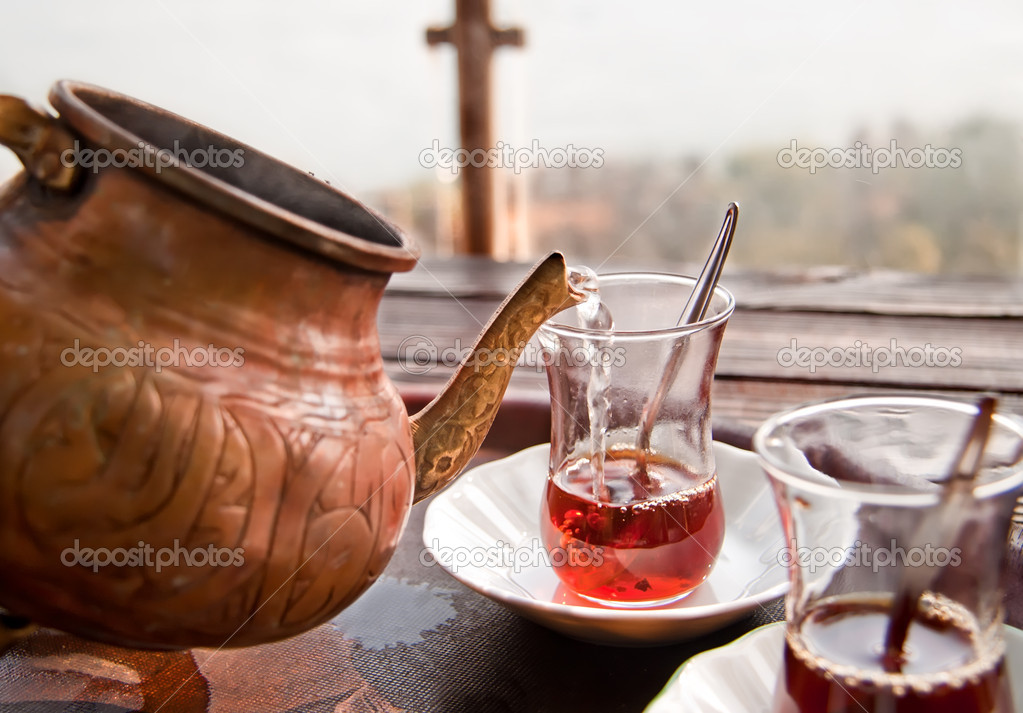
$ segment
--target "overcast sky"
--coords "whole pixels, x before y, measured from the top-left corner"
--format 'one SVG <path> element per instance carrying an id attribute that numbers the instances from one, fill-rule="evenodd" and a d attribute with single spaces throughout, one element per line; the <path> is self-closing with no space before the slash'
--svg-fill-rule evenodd
<path id="1" fill-rule="evenodd" d="M 854 127 L 886 128 L 897 117 L 928 127 L 941 127 L 965 117 L 986 113 L 1018 121 L 1023 114 L 1023 5 L 1015 0 L 975 2 L 907 0 L 899 2 L 681 3 L 674 0 L 493 0 L 497 17 L 527 29 L 527 49 L 503 51 L 498 65 L 500 137 L 512 143 L 601 147 L 608 158 L 725 152 L 751 144 L 785 147 L 792 138 L 815 145 L 845 145 Z M 422 37 L 426 26 L 449 21 L 454 0 L 309 1 L 227 0 L 37 0 L 4 4 L 0 46 L 0 92 L 43 101 L 54 78 L 69 77 L 104 85 L 161 105 L 234 136 L 356 192 L 430 177 L 418 164 L 418 154 L 434 140 L 454 146 L 456 134 L 452 51 L 429 51 Z M 3 151 L 0 175 L 10 174 L 17 164 Z"/>

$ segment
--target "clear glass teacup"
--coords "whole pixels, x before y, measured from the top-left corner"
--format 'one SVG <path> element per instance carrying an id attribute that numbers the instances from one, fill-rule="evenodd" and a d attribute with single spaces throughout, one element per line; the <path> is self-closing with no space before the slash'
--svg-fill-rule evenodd
<path id="1" fill-rule="evenodd" d="M 676 324 L 694 285 L 694 278 L 650 272 L 599 276 L 600 299 L 613 315 L 613 330 L 579 326 L 579 307 L 563 312 L 538 330 L 550 388 L 552 415 L 550 468 L 542 508 L 542 535 L 556 573 L 572 592 L 602 604 L 620 607 L 646 607 L 666 604 L 685 596 L 707 578 L 720 551 L 724 535 L 724 516 L 711 443 L 711 386 L 724 329 L 734 307 L 734 297 L 718 286 L 702 321 L 681 327 Z M 650 402 L 674 354 L 678 372 L 664 391 L 660 407 L 652 410 L 649 448 L 638 448 L 643 410 Z"/>
<path id="2" fill-rule="evenodd" d="M 780 557 L 790 572 L 784 666 L 775 694 L 773 713 L 907 712 L 1008 713 L 1012 710 L 1010 687 L 1004 668 L 1003 601 L 1002 573 L 1012 510 L 1023 483 L 1023 426 L 996 413 L 980 468 L 955 513 L 942 517 L 948 478 L 964 446 L 977 412 L 976 405 L 924 396 L 868 396 L 807 405 L 773 416 L 756 433 L 753 445 L 771 481 L 788 543 Z M 907 582 L 915 582 L 916 594 L 907 598 Z M 892 657 L 891 641 L 905 641 Z M 900 629 L 908 635 L 893 638 Z"/>

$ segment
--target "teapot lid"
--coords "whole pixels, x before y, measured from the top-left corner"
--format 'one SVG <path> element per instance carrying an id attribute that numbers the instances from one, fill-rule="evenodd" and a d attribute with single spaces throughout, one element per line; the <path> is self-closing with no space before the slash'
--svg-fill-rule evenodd
<path id="1" fill-rule="evenodd" d="M 399 228 L 351 196 L 310 175 L 238 141 L 161 108 L 97 86 L 62 79 L 51 88 L 50 101 L 65 123 L 90 143 L 135 158 L 128 165 L 203 204 L 272 235 L 328 259 L 377 272 L 408 271 L 414 267 L 420 253 L 417 244 Z"/>

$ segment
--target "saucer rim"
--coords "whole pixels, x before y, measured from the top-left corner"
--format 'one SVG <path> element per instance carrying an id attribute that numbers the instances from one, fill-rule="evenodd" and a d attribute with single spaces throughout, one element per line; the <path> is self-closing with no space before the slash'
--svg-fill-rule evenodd
<path id="1" fill-rule="evenodd" d="M 549 452 L 550 443 L 542 443 L 520 450 L 503 458 L 482 464 L 468 471 L 451 487 L 439 494 L 428 506 L 424 521 L 423 543 L 439 565 L 451 576 L 469 588 L 489 598 L 511 607 L 517 612 L 522 609 L 558 616 L 568 616 L 577 620 L 607 621 L 614 620 L 669 621 L 673 622 L 698 621 L 747 613 L 764 604 L 785 595 L 789 588 L 788 579 L 758 594 L 724 602 L 685 607 L 685 599 L 670 604 L 649 608 L 620 608 L 580 605 L 542 600 L 518 595 L 506 589 L 469 580 L 450 570 L 439 560 L 427 539 L 428 526 L 434 504 L 452 495 L 471 482 L 481 469 L 495 469 L 513 459 L 525 459 L 540 451 Z M 750 460 L 750 465 L 760 470 L 754 453 L 714 440 L 715 454 L 722 451 L 737 457 Z"/>
<path id="2" fill-rule="evenodd" d="M 658 709 L 662 704 L 666 710 L 674 710 L 673 702 L 666 700 L 687 670 L 697 669 L 697 675 L 705 685 L 712 685 L 716 677 L 711 673 L 699 673 L 707 661 L 721 657 L 729 657 L 740 666 L 747 666 L 756 676 L 750 655 L 740 656 L 739 649 L 751 649 L 763 639 L 766 646 L 768 638 L 778 638 L 779 648 L 782 643 L 786 621 L 766 624 L 746 633 L 725 645 L 705 650 L 686 659 L 670 677 L 663 687 L 644 709 L 644 713 L 661 713 Z M 1023 677 L 1023 631 L 1007 624 L 1002 624 L 1005 635 L 1007 672 L 1010 681 Z M 1014 713 L 1023 713 L 1023 699 L 1017 694 L 1014 700 Z M 762 709 L 755 710 L 748 707 L 744 710 L 736 710 L 729 713 L 762 713 Z M 777 663 L 769 662 L 773 674 L 777 675 L 781 660 L 780 654 Z M 695 708 L 686 709 L 692 713 L 717 713 L 713 711 L 702 711 Z"/>

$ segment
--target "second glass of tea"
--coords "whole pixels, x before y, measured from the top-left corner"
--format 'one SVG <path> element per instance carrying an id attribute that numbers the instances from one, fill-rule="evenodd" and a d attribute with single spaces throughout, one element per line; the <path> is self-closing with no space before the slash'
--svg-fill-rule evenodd
<path id="1" fill-rule="evenodd" d="M 553 405 L 549 472 L 541 511 L 541 533 L 557 575 L 574 594 L 613 607 L 648 607 L 666 604 L 684 597 L 707 578 L 722 547 L 725 521 L 711 440 L 711 386 L 725 326 L 734 308 L 734 299 L 724 288 L 716 288 L 703 321 L 681 327 L 676 324 L 695 283 L 692 278 L 666 274 L 635 273 L 599 276 L 599 289 L 587 302 L 558 315 L 538 330 Z M 662 378 L 673 361 L 672 378 Z M 644 422 L 650 425 L 644 438 Z"/>
<path id="2" fill-rule="evenodd" d="M 947 480 L 961 453 L 978 410 L 975 405 L 923 396 L 866 396 L 808 405 L 772 417 L 758 430 L 753 444 L 771 480 L 789 544 L 780 556 L 789 569 L 791 587 L 786 599 L 787 625 L 783 667 L 776 690 L 772 713 L 1010 713 L 1013 709 L 1004 658 L 1002 566 L 1013 507 L 1023 481 L 1023 427 L 1008 418 L 995 414 L 980 468 L 951 511 L 940 510 L 948 505 Z"/>

